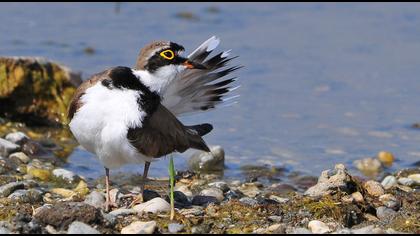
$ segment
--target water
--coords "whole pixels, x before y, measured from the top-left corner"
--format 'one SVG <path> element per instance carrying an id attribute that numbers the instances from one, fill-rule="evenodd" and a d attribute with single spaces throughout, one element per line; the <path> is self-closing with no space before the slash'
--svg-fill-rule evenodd
<path id="1" fill-rule="evenodd" d="M 204 139 L 211 145 L 223 145 L 227 154 L 227 177 L 237 175 L 239 166 L 246 164 L 284 165 L 291 169 L 315 175 L 339 162 L 350 165 L 354 160 L 375 155 L 382 150 L 390 151 L 397 157 L 395 168 L 407 167 L 420 159 L 420 131 L 409 128 L 411 124 L 419 121 L 420 76 L 420 4 L 316 3 L 311 4 L 293 3 L 248 3 L 242 4 L 218 3 L 109 3 L 0 3 L 0 55 L 41 56 L 61 62 L 76 71 L 81 71 L 85 77 L 109 67 L 119 65 L 133 66 L 140 47 L 153 40 L 164 39 L 183 44 L 188 53 L 213 34 L 222 38 L 221 49 L 232 49 L 232 53 L 240 57 L 235 61 L 245 67 L 236 73 L 239 79 L 241 97 L 236 105 L 193 116 L 181 118 L 187 124 L 210 122 L 216 128 Z M 70 156 L 68 167 L 85 176 L 92 177 L 103 175 L 102 166 L 89 154 L 79 148 Z M 150 175 L 155 176 L 166 176 L 168 160 L 152 164 Z M 186 168 L 187 155 L 177 155 L 175 164 L 178 169 Z M 179 12 L 190 12 L 197 16 L 190 19 L 177 17 Z M 122 168 L 122 171 L 142 172 L 142 166 Z M 86 47 L 94 47 L 95 53 L 91 55 L 84 53 Z"/>

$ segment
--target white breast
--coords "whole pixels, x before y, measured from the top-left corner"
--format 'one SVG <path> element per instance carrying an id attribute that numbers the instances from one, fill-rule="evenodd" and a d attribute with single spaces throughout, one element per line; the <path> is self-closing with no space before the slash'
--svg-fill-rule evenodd
<path id="1" fill-rule="evenodd" d="M 137 101 L 140 95 L 139 91 L 115 89 L 111 90 L 99 83 L 86 90 L 85 94 L 81 98 L 82 106 L 75 114 L 69 125 L 72 132 L 80 144 L 87 150 L 97 155 L 100 161 L 108 168 L 117 168 L 124 164 L 133 163 L 142 163 L 145 161 L 153 161 L 153 158 L 147 157 L 139 153 L 127 140 L 127 132 L 129 127 L 139 127 L 146 114 L 140 110 Z"/>

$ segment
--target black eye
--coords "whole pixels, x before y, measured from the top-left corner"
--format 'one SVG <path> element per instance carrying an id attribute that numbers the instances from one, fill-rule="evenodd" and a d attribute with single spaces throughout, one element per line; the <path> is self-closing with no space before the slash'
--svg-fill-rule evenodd
<path id="1" fill-rule="evenodd" d="M 173 59 L 175 55 L 173 51 L 168 49 L 169 50 L 166 50 L 160 53 L 160 55 L 164 58 L 168 60 L 172 60 Z"/>

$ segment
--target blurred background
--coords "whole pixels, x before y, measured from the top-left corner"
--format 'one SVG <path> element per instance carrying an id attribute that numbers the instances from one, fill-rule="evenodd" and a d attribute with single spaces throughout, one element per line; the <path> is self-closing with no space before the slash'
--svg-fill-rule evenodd
<path id="1" fill-rule="evenodd" d="M 412 125 L 420 121 L 420 59 L 420 4 L 394 3 L 241 3 L 18 3 L 0 3 L 0 56 L 41 56 L 59 62 L 82 74 L 84 79 L 95 73 L 114 66 L 134 66 L 139 50 L 146 44 L 154 40 L 169 40 L 183 45 L 188 53 L 214 34 L 222 40 L 218 50 L 232 49 L 232 56 L 240 56 L 231 63 L 245 66 L 235 73 L 241 86 L 234 94 L 241 94 L 237 104 L 181 119 L 188 124 L 210 122 L 215 128 L 205 139 L 209 145 L 221 145 L 226 153 L 225 178 L 241 175 L 244 165 L 279 167 L 316 176 L 323 170 L 331 168 L 337 163 L 343 163 L 355 172 L 354 160 L 375 156 L 381 151 L 392 152 L 396 159 L 391 169 L 417 165 L 420 158 L 420 131 Z M 103 168 L 92 154 L 78 148 L 70 156 L 66 165 L 77 173 L 92 178 L 103 175 Z M 167 159 L 151 166 L 151 176 L 167 176 Z M 177 154 L 175 165 L 177 169 L 186 169 L 189 153 Z M 142 172 L 142 166 L 129 166 L 118 171 Z"/>

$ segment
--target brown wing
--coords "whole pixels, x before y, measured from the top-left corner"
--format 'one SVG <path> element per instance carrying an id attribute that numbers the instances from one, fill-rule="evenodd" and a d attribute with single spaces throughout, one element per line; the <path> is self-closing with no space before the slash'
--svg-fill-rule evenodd
<path id="1" fill-rule="evenodd" d="M 186 151 L 189 148 L 199 149 L 205 151 L 210 151 L 204 141 L 199 134 L 199 133 L 186 127 L 167 109 L 163 105 L 159 104 L 159 105 L 154 113 L 145 119 L 141 128 L 130 128 L 128 131 L 127 137 L 132 145 L 141 153 L 147 156 L 154 157 L 160 157 L 166 155 L 175 151 L 182 152 Z"/>
<path id="2" fill-rule="evenodd" d="M 73 97 L 70 103 L 68 111 L 68 117 L 70 121 L 79 108 L 83 105 L 80 99 L 84 94 L 87 89 L 95 85 L 96 83 L 106 79 L 109 78 L 108 75 L 109 70 L 108 70 L 101 72 L 94 75 L 88 80 L 84 81 L 78 88 L 73 96 Z"/>

